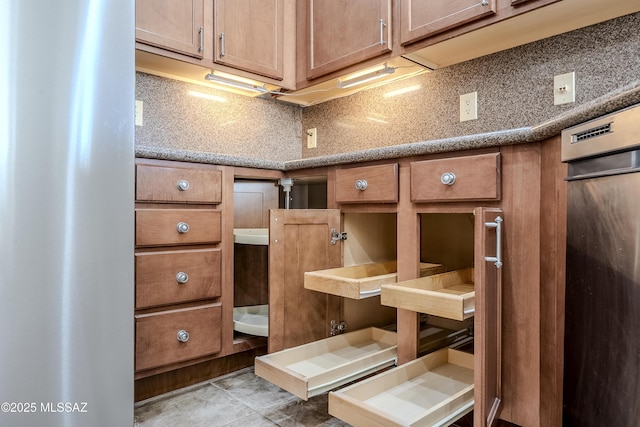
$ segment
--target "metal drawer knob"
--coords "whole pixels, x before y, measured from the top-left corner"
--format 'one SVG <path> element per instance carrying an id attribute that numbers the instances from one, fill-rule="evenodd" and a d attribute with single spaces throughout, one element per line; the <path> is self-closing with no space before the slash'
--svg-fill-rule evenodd
<path id="1" fill-rule="evenodd" d="M 188 232 L 189 230 L 189 226 L 187 223 L 183 222 L 179 222 L 177 225 L 177 229 L 178 233 L 183 234 Z"/>
<path id="2" fill-rule="evenodd" d="M 189 339 L 189 333 L 185 330 L 179 330 L 177 334 L 177 340 L 180 342 L 184 342 L 186 343 Z"/>
<path id="3" fill-rule="evenodd" d="M 184 272 L 178 272 L 176 276 L 176 280 L 179 284 L 183 284 L 188 282 L 189 278 L 188 274 Z"/>
<path id="4" fill-rule="evenodd" d="M 452 185 L 455 183 L 456 179 L 456 175 L 452 172 L 445 172 L 441 177 L 441 183 L 445 185 Z"/>
<path id="5" fill-rule="evenodd" d="M 179 180 L 177 184 L 177 188 L 181 191 L 185 191 L 189 189 L 190 185 L 188 181 L 186 180 Z"/>
<path id="6" fill-rule="evenodd" d="M 363 191 L 366 189 L 368 184 L 366 180 L 362 179 L 360 179 L 356 181 L 355 186 L 358 190 Z"/>

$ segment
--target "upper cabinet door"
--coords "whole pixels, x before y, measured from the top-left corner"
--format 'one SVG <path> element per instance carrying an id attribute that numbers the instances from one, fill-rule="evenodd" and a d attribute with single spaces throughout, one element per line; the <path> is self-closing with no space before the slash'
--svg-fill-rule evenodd
<path id="1" fill-rule="evenodd" d="M 401 0 L 401 44 L 408 44 L 435 34 L 496 13 L 496 0 L 459 0 L 455 1 L 447 0 Z"/>
<path id="2" fill-rule="evenodd" d="M 214 13 L 215 25 L 215 62 L 229 66 L 276 79 L 283 79 L 284 19 L 284 0 L 216 0 Z"/>
<path id="3" fill-rule="evenodd" d="M 269 262 L 269 336 L 268 349 L 269 353 L 327 338 L 329 334 L 331 320 L 340 321 L 340 297 L 310 290 L 304 288 L 304 273 L 341 266 L 341 244 L 331 244 L 331 229 L 340 230 L 340 210 L 328 210 L 278 209 L 270 211 Z"/>
<path id="4" fill-rule="evenodd" d="M 475 284 L 474 349 L 474 402 L 474 426 L 491 426 L 497 418 L 501 403 L 501 332 L 502 328 L 501 307 L 502 266 L 501 245 L 503 230 L 503 221 L 504 215 L 500 209 L 488 208 L 476 208 L 475 215 L 474 280 Z"/>
<path id="5" fill-rule="evenodd" d="M 312 79 L 380 55 L 392 51 L 391 34 L 391 0 L 307 0 L 306 19 L 308 32 L 307 59 L 307 79 Z"/>
<path id="6" fill-rule="evenodd" d="M 198 58 L 203 58 L 204 48 L 204 0 L 136 0 L 136 41 Z"/>

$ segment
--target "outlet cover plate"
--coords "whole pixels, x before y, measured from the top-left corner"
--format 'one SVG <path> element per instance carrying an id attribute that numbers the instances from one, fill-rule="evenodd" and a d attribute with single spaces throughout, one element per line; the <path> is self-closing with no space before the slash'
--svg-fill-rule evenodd
<path id="1" fill-rule="evenodd" d="M 309 128 L 311 129 L 307 129 L 307 148 L 309 149 L 318 147 L 317 146 L 317 128 Z"/>
<path id="2" fill-rule="evenodd" d="M 478 118 L 477 113 L 477 92 L 472 92 L 464 95 L 460 95 L 460 122 L 472 120 L 476 120 Z"/>
<path id="3" fill-rule="evenodd" d="M 575 72 L 571 72 L 566 74 L 558 75 L 554 76 L 554 105 L 560 105 L 575 102 Z"/>

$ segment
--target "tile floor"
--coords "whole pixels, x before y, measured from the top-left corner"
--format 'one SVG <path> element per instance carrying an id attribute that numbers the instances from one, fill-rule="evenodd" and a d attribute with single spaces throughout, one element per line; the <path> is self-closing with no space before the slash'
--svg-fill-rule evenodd
<path id="1" fill-rule="evenodd" d="M 135 407 L 135 420 L 134 427 L 267 427 L 271 426 L 292 427 L 346 427 L 351 426 L 328 414 L 328 393 L 304 401 L 255 375 L 252 367 L 242 370 L 202 383 L 137 403 Z M 451 425 L 457 427 L 473 427 L 472 413 Z M 502 427 L 508 425 L 500 423 Z"/>
<path id="2" fill-rule="evenodd" d="M 230 426 L 255 427 L 280 426 L 284 427 L 303 426 L 316 426 L 337 427 L 349 425 L 329 415 L 327 411 L 327 393 L 310 399 L 306 402 L 255 375 L 252 368 L 247 368 L 228 375 L 210 380 L 206 382 L 138 403 L 135 408 L 135 427 L 207 427 Z"/>

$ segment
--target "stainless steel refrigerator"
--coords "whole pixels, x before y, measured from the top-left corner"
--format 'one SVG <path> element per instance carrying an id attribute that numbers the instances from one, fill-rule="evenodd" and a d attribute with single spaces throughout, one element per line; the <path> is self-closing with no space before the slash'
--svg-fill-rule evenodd
<path id="1" fill-rule="evenodd" d="M 133 273 L 134 47 L 134 0 L 0 0 L 0 426 L 132 426 L 133 420 Z"/>
<path id="2" fill-rule="evenodd" d="M 637 426 L 640 422 L 640 263 L 640 105 L 573 127 L 563 132 L 563 159 L 569 162 L 567 244 L 567 274 L 565 303 L 564 384 L 564 398 L 563 425 L 584 427 L 619 426 Z"/>

